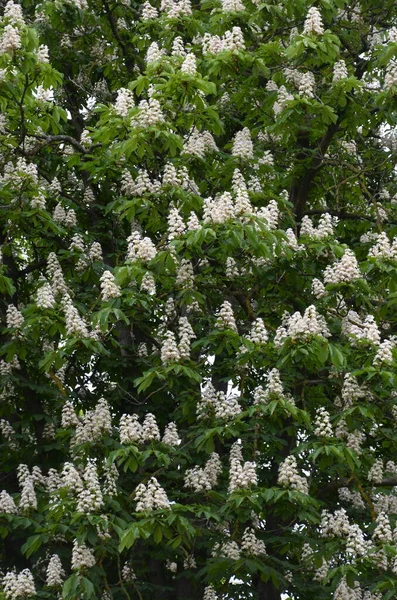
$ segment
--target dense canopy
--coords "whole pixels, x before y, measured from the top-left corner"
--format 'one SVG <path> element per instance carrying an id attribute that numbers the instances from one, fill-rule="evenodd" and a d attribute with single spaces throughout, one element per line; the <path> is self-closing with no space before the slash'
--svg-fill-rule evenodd
<path id="1" fill-rule="evenodd" d="M 273 3 L 259 0 L 43 0 L 0 2 L 0 435 L 0 598 L 171 600 L 387 600 L 397 597 L 397 6 L 395 0 L 278 0 Z"/>

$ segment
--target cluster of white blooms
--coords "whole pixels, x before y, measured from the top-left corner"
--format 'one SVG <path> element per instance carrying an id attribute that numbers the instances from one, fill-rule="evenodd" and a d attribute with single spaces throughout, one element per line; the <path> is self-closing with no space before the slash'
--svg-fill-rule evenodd
<path id="1" fill-rule="evenodd" d="M 240 551 L 238 545 L 234 540 L 228 540 L 222 544 L 217 543 L 214 547 L 212 553 L 211 553 L 213 557 L 219 556 L 233 560 L 239 560 L 240 556 Z"/>
<path id="2" fill-rule="evenodd" d="M 211 586 L 208 586 L 204 589 L 203 600 L 218 600 L 218 597 L 216 593 L 214 588 L 210 585 Z"/>
<path id="3" fill-rule="evenodd" d="M 4 27 L 2 36 L 0 40 L 0 54 L 11 53 L 21 48 L 21 39 L 20 32 L 14 27 L 10 23 Z"/>
<path id="4" fill-rule="evenodd" d="M 367 315 L 363 321 L 355 311 L 349 311 L 347 315 L 342 320 L 342 333 L 348 337 L 350 341 L 354 343 L 360 340 L 365 340 L 373 344 L 378 345 L 380 344 L 380 332 L 373 315 Z"/>
<path id="5" fill-rule="evenodd" d="M 114 109 L 117 115 L 124 117 L 128 116 L 129 110 L 135 106 L 133 92 L 125 88 L 120 88 L 117 93 L 117 97 L 114 105 Z"/>
<path id="6" fill-rule="evenodd" d="M 244 11 L 245 7 L 241 1 L 242 0 L 221 0 L 222 4 L 222 10 L 225 12 L 235 12 Z"/>
<path id="7" fill-rule="evenodd" d="M 2 579 L 3 590 L 6 600 L 16 600 L 20 598 L 29 598 L 36 597 L 36 592 L 33 575 L 29 569 L 23 569 L 18 575 L 15 571 L 7 572 L 6 574 Z"/>
<path id="8" fill-rule="evenodd" d="M 313 295 L 318 299 L 324 296 L 326 292 L 325 289 L 324 285 L 319 279 L 315 278 L 312 280 L 312 284 L 311 289 Z"/>
<path id="9" fill-rule="evenodd" d="M 142 6 L 141 14 L 141 18 L 143 21 L 148 20 L 156 19 L 158 16 L 158 12 L 157 8 L 152 6 L 149 1 L 145 1 Z"/>
<path id="10" fill-rule="evenodd" d="M 14 0 L 9 0 L 6 4 L 3 15 L 3 20 L 8 21 L 12 24 L 21 26 L 25 23 L 21 6 L 13 1 Z"/>
<path id="11" fill-rule="evenodd" d="M 9 304 L 7 308 L 6 315 L 6 324 L 7 328 L 15 328 L 16 330 L 20 330 L 24 322 L 24 318 L 22 314 L 13 304 Z"/>
<path id="12" fill-rule="evenodd" d="M 370 248 L 368 253 L 368 257 L 381 258 L 397 259 L 397 237 L 394 237 L 391 244 L 386 233 L 382 232 L 377 236 L 375 245 Z"/>
<path id="13" fill-rule="evenodd" d="M 254 391 L 254 404 L 257 405 L 268 402 L 272 399 L 280 398 L 284 396 L 284 392 L 279 370 L 273 367 L 265 376 L 267 384 L 264 390 L 261 386 L 256 387 Z"/>
<path id="14" fill-rule="evenodd" d="M 253 158 L 253 145 L 250 130 L 246 127 L 241 130 L 237 132 L 234 138 L 231 152 L 233 156 L 245 159 L 249 159 Z"/>
<path id="15" fill-rule="evenodd" d="M 148 66 L 152 64 L 157 63 L 164 56 L 165 52 L 162 48 L 161 51 L 157 43 L 158 42 L 152 42 L 149 47 L 147 51 L 146 58 L 146 65 Z"/>
<path id="16" fill-rule="evenodd" d="M 36 307 L 44 309 L 54 308 L 55 304 L 55 300 L 50 284 L 46 281 L 42 279 L 43 283 L 37 290 L 36 303 Z"/>
<path id="17" fill-rule="evenodd" d="M 291 455 L 279 464 L 278 476 L 277 483 L 285 487 L 289 487 L 307 495 L 309 490 L 308 483 L 306 478 L 299 475 L 297 466 L 297 462 L 295 456 Z"/>
<path id="18" fill-rule="evenodd" d="M 112 298 L 116 298 L 120 297 L 121 293 L 121 289 L 117 284 L 114 275 L 108 270 L 103 272 L 100 278 L 101 294 L 102 301 L 106 301 Z"/>
<path id="19" fill-rule="evenodd" d="M 391 60 L 388 65 L 386 69 L 385 77 L 384 82 L 384 89 L 387 90 L 391 90 L 397 86 L 397 61 L 395 60 Z"/>
<path id="20" fill-rule="evenodd" d="M 324 28 L 320 11 L 316 7 L 312 6 L 309 10 L 306 17 L 304 24 L 303 33 L 307 35 L 322 35 L 324 32 Z"/>
<path id="21" fill-rule="evenodd" d="M 325 510 L 322 511 L 321 516 L 320 529 L 322 537 L 344 537 L 348 535 L 350 530 L 350 525 L 346 510 L 342 508 L 337 510 L 332 514 Z"/>
<path id="22" fill-rule="evenodd" d="M 84 319 L 80 315 L 77 309 L 73 304 L 70 296 L 64 296 L 62 301 L 65 318 L 65 322 L 66 332 L 67 336 L 71 337 L 86 338 L 90 337 L 87 325 Z"/>
<path id="23" fill-rule="evenodd" d="M 160 433 L 155 416 L 151 413 L 147 413 L 142 424 L 141 434 L 141 438 L 143 442 L 155 440 L 160 441 Z"/>
<path id="24" fill-rule="evenodd" d="M 28 511 L 32 508 L 37 510 L 37 497 L 34 488 L 34 481 L 32 476 L 27 476 L 24 480 L 22 486 L 21 494 L 19 504 L 19 508 L 24 511 Z"/>
<path id="25" fill-rule="evenodd" d="M 153 259 L 156 255 L 156 248 L 152 241 L 149 237 L 142 237 L 138 231 L 133 231 L 131 235 L 127 239 L 128 244 L 127 257 L 127 261 L 134 261 L 138 259 L 147 262 Z"/>
<path id="26" fill-rule="evenodd" d="M 235 207 L 233 203 L 232 195 L 228 192 L 216 196 L 214 200 L 210 197 L 204 199 L 203 204 L 203 219 L 204 223 L 223 223 L 231 219 L 235 218 Z"/>
<path id="27" fill-rule="evenodd" d="M 186 137 L 184 141 L 183 148 L 183 153 L 189 155 L 196 156 L 199 158 L 204 158 L 207 152 L 211 152 L 218 151 L 218 148 L 213 137 L 211 133 L 207 131 L 198 131 L 195 126 L 191 131 Z"/>
<path id="28" fill-rule="evenodd" d="M 17 512 L 17 507 L 12 496 L 9 495 L 7 491 L 3 490 L 2 490 L 0 494 L 0 513 L 12 514 L 16 514 Z"/>
<path id="29" fill-rule="evenodd" d="M 140 442 L 142 439 L 142 426 L 139 422 L 138 417 L 136 414 L 131 415 L 123 414 L 120 419 L 119 432 L 120 430 L 120 442 L 123 444 L 131 444 L 135 442 Z"/>
<path id="30" fill-rule="evenodd" d="M 103 496 L 100 487 L 97 469 L 96 465 L 90 461 L 87 465 L 83 473 L 84 488 L 78 491 L 77 500 L 77 511 L 84 513 L 96 512 L 103 504 Z"/>
<path id="31" fill-rule="evenodd" d="M 177 343 L 175 335 L 171 330 L 167 330 L 164 335 L 162 342 L 161 349 L 161 360 L 164 366 L 174 362 L 178 362 L 181 358 L 181 355 Z"/>
<path id="32" fill-rule="evenodd" d="M 59 203 L 55 206 L 52 217 L 54 221 L 67 227 L 72 227 L 76 226 L 77 222 L 76 214 L 73 209 L 67 210 Z"/>
<path id="33" fill-rule="evenodd" d="M 178 446 L 181 442 L 181 438 L 180 440 L 176 424 L 173 422 L 171 422 L 165 427 L 164 434 L 161 441 L 166 444 L 170 446 Z"/>
<path id="34" fill-rule="evenodd" d="M 335 63 L 333 69 L 333 77 L 332 81 L 335 83 L 344 79 L 348 77 L 348 73 L 345 61 L 342 59 L 336 62 Z"/>
<path id="35" fill-rule="evenodd" d="M 197 71 L 197 69 L 196 58 L 194 54 L 190 53 L 188 53 L 184 59 L 184 60 L 181 66 L 181 72 L 190 75 L 195 75 Z"/>
<path id="36" fill-rule="evenodd" d="M 112 427 L 112 421 L 108 403 L 105 399 L 101 398 L 98 402 L 94 410 L 87 410 L 83 419 L 77 425 L 73 442 L 74 447 L 79 444 L 98 441 L 105 435 L 111 433 Z"/>
<path id="37" fill-rule="evenodd" d="M 327 266 L 324 272 L 324 283 L 347 283 L 355 280 L 361 277 L 361 275 L 357 260 L 352 250 L 347 249 L 341 259 L 333 264 Z"/>
<path id="38" fill-rule="evenodd" d="M 352 524 L 349 528 L 347 539 L 346 548 L 346 554 L 355 557 L 360 556 L 364 556 L 368 555 L 368 552 L 372 545 L 369 541 L 365 540 L 364 535 L 361 529 L 358 524 Z"/>
<path id="39" fill-rule="evenodd" d="M 192 14 L 191 0 L 161 0 L 160 10 L 165 12 L 169 18 L 177 18 L 180 16 L 188 16 Z"/>
<path id="40" fill-rule="evenodd" d="M 255 465 L 255 463 L 250 461 L 244 461 L 240 444 L 236 441 L 232 447 L 230 453 L 230 460 L 229 483 L 228 489 L 229 493 L 233 493 L 236 489 L 247 488 L 257 485 L 258 481 Z"/>
<path id="41" fill-rule="evenodd" d="M 334 228 L 338 223 L 338 218 L 332 216 L 328 213 L 324 213 L 319 220 L 317 227 L 314 227 L 312 220 L 306 214 L 302 219 L 300 233 L 302 235 L 306 235 L 311 238 L 316 239 L 323 239 L 330 236 L 334 236 Z"/>
<path id="42" fill-rule="evenodd" d="M 333 600 L 362 600 L 362 596 L 360 587 L 357 581 L 356 583 L 355 581 L 354 588 L 352 588 L 347 584 L 345 576 L 344 576 L 339 583 L 334 593 Z"/>
<path id="43" fill-rule="evenodd" d="M 258 556 L 266 554 L 266 548 L 264 542 L 256 537 L 255 530 L 252 528 L 246 528 L 243 533 L 241 546 L 241 550 L 245 553 L 252 556 Z"/>
<path id="44" fill-rule="evenodd" d="M 328 411 L 324 407 L 320 407 L 316 412 L 314 424 L 314 434 L 318 437 L 333 437 L 333 432 L 330 420 L 330 416 Z"/>
<path id="45" fill-rule="evenodd" d="M 236 26 L 231 30 L 227 30 L 222 37 L 205 33 L 202 39 L 202 48 L 203 54 L 217 54 L 223 51 L 245 50 L 245 43 L 243 33 L 240 27 Z"/>
<path id="46" fill-rule="evenodd" d="M 136 576 L 131 565 L 127 562 L 123 565 L 122 572 L 122 578 L 124 582 L 128 583 L 132 583 L 136 578 Z"/>
<path id="47" fill-rule="evenodd" d="M 135 494 L 135 497 L 137 501 L 136 512 L 150 512 L 156 509 L 169 509 L 170 504 L 165 491 L 160 485 L 155 477 L 152 477 L 146 485 L 142 483 L 137 486 Z"/>
<path id="48" fill-rule="evenodd" d="M 292 94 L 288 92 L 286 88 L 283 85 L 278 89 L 277 98 L 273 106 L 273 111 L 275 116 L 279 115 L 286 106 L 289 101 L 294 100 L 294 98 Z"/>
<path id="49" fill-rule="evenodd" d="M 380 343 L 377 352 L 374 358 L 374 365 L 378 365 L 384 363 L 389 363 L 393 362 L 393 356 L 392 351 L 395 347 L 395 341 L 387 339 Z"/>
<path id="50" fill-rule="evenodd" d="M 359 385 L 357 378 L 350 373 L 345 373 L 344 380 L 341 392 L 341 394 L 345 407 L 350 407 L 355 401 L 365 397 L 369 395 L 369 392 L 366 387 Z"/>
<path id="51" fill-rule="evenodd" d="M 65 428 L 74 427 L 80 422 L 76 414 L 72 403 L 68 400 L 66 400 L 62 408 L 61 419 L 61 427 Z"/>
<path id="52" fill-rule="evenodd" d="M 186 229 L 185 224 L 181 215 L 177 208 L 174 205 L 170 210 L 167 221 L 168 221 L 168 236 L 169 242 L 176 238 L 184 234 Z"/>
<path id="53" fill-rule="evenodd" d="M 224 301 L 216 315 L 217 319 L 215 325 L 218 329 L 223 330 L 230 329 L 237 333 L 237 327 L 232 306 L 229 301 Z"/>
<path id="54" fill-rule="evenodd" d="M 184 481 L 185 487 L 192 489 L 196 492 L 199 492 L 212 489 L 217 483 L 218 477 L 222 470 L 222 464 L 219 455 L 214 452 L 203 468 L 197 466 L 191 469 L 186 470 Z"/>
<path id="55" fill-rule="evenodd" d="M 34 185 L 38 185 L 38 169 L 36 164 L 32 163 L 27 163 L 25 159 L 22 157 L 17 160 L 16 165 L 11 162 L 6 163 L 4 167 L 4 176 L 1 178 L 4 183 L 9 183 L 18 188 L 22 183 L 29 183 Z"/>
<path id="56" fill-rule="evenodd" d="M 78 540 L 74 540 L 72 552 L 71 565 L 72 570 L 77 570 L 89 568 L 93 567 L 96 563 L 95 557 L 91 549 L 87 547 L 85 543 L 79 543 Z"/>
<path id="57" fill-rule="evenodd" d="M 179 348 L 180 357 L 183 359 L 190 359 L 190 350 L 191 340 L 195 338 L 196 336 L 191 326 L 186 317 L 180 317 L 179 322 L 179 332 L 178 330 L 180 340 L 178 350 Z"/>
<path id="58" fill-rule="evenodd" d="M 110 465 L 104 464 L 104 473 L 105 477 L 103 485 L 103 493 L 111 497 L 117 495 L 117 481 L 119 477 L 119 472 L 114 462 Z"/>
<path id="59" fill-rule="evenodd" d="M 140 289 L 143 292 L 145 292 L 150 295 L 155 295 L 156 291 L 156 283 L 153 274 L 148 271 L 143 275 L 141 282 Z"/>
<path id="60" fill-rule="evenodd" d="M 308 72 L 302 74 L 299 85 L 299 95 L 303 97 L 310 98 L 314 98 L 315 94 L 316 83 L 314 76 L 312 72 L 308 71 Z"/>
<path id="61" fill-rule="evenodd" d="M 241 408 L 239 404 L 238 399 L 235 395 L 231 394 L 227 397 L 223 391 L 216 391 L 211 382 L 209 382 L 201 389 L 201 398 L 197 405 L 197 418 L 200 419 L 208 418 L 211 414 L 213 412 L 216 418 L 225 419 L 233 419 L 241 412 Z"/>
<path id="62" fill-rule="evenodd" d="M 256 344 L 264 344 L 268 341 L 269 337 L 267 330 L 262 318 L 257 318 L 253 323 L 250 331 L 248 335 L 247 334 L 247 339 Z"/>
<path id="63" fill-rule="evenodd" d="M 280 213 L 276 200 L 271 200 L 266 207 L 261 207 L 256 213 L 257 217 L 264 220 L 264 222 L 269 229 L 276 229 L 278 224 Z"/>
<path id="64" fill-rule="evenodd" d="M 145 128 L 161 123 L 165 121 L 164 115 L 161 108 L 159 100 L 150 96 L 149 101 L 145 100 L 141 100 L 138 106 L 139 110 L 137 114 L 131 120 L 131 127 L 140 127 Z"/>
<path id="65" fill-rule="evenodd" d="M 54 587 L 61 586 L 65 577 L 65 572 L 62 566 L 61 560 L 57 554 L 51 556 L 46 572 L 46 585 L 50 587 Z"/>
<path id="66" fill-rule="evenodd" d="M 231 278 L 238 277 L 239 275 L 239 271 L 235 259 L 231 257 L 227 257 L 226 262 L 226 277 Z"/>
<path id="67" fill-rule="evenodd" d="M 65 462 L 62 470 L 61 477 L 60 487 L 67 487 L 72 494 L 76 494 L 80 492 L 83 488 L 83 484 L 82 479 L 78 471 L 74 465 L 69 462 Z"/>
<path id="68" fill-rule="evenodd" d="M 393 536 L 391 527 L 390 522 L 388 516 L 384 513 L 380 513 L 376 519 L 376 526 L 374 530 L 372 535 L 372 539 L 380 542 L 381 543 L 391 543 L 393 540 Z"/>
<path id="69" fill-rule="evenodd" d="M 361 496 L 360 492 L 353 490 L 349 490 L 351 489 L 343 487 L 338 489 L 338 493 L 340 500 L 345 502 L 350 505 L 358 509 L 365 509 L 365 504 Z"/>
<path id="70" fill-rule="evenodd" d="M 281 347 L 286 338 L 299 339 L 299 338 L 306 339 L 311 336 L 316 335 L 328 338 L 330 335 L 327 325 L 323 316 L 318 314 L 314 305 L 310 305 L 305 311 L 303 315 L 298 312 L 289 315 L 284 319 L 284 323 L 276 330 L 276 334 L 274 340 L 275 347 Z"/>

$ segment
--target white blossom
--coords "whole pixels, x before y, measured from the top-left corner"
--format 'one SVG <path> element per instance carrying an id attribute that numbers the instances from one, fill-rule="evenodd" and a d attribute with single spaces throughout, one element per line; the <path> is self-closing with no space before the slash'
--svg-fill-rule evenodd
<path id="1" fill-rule="evenodd" d="M 316 7 L 312 6 L 309 10 L 306 17 L 304 24 L 303 33 L 307 35 L 316 35 L 321 36 L 324 32 L 324 28 L 320 11 Z"/>
<path id="2" fill-rule="evenodd" d="M 76 540 L 74 540 L 72 552 L 72 557 L 71 566 L 72 570 L 78 570 L 93 567 L 96 563 L 95 557 L 91 549 L 87 547 L 85 543 L 80 543 Z"/>

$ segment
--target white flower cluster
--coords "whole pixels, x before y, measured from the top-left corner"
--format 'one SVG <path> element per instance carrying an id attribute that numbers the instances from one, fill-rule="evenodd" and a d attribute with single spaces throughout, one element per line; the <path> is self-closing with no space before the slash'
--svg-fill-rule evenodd
<path id="1" fill-rule="evenodd" d="M 280 376 L 279 370 L 273 367 L 265 376 L 267 383 L 265 389 L 261 386 L 256 387 L 253 394 L 254 398 L 254 405 L 264 404 L 268 403 L 271 399 L 279 399 L 284 397 L 284 391 Z"/>
<path id="2" fill-rule="evenodd" d="M 203 54 L 217 54 L 224 51 L 244 50 L 245 48 L 244 36 L 240 27 L 236 26 L 231 30 L 227 30 L 222 37 L 205 33 L 202 39 L 202 48 Z"/>
<path id="3" fill-rule="evenodd" d="M 345 576 L 344 576 L 339 583 L 335 591 L 334 595 L 333 600 L 362 600 L 362 596 L 361 589 L 357 581 L 356 583 L 355 581 L 354 588 L 351 588 L 347 583 Z"/>
<path id="4" fill-rule="evenodd" d="M 289 101 L 294 100 L 294 96 L 288 92 L 284 85 L 283 85 L 278 89 L 277 98 L 273 106 L 273 111 L 275 116 L 279 115 L 286 107 Z"/>
<path id="5" fill-rule="evenodd" d="M 312 72 L 309 71 L 302 74 L 300 78 L 299 89 L 299 96 L 307 98 L 314 98 L 315 94 L 316 85 L 315 78 Z"/>
<path id="6" fill-rule="evenodd" d="M 122 193 L 129 197 L 134 196 L 141 197 L 145 193 L 156 194 L 160 192 L 161 188 L 161 184 L 159 180 L 151 181 L 147 170 L 143 169 L 139 169 L 136 179 L 134 180 L 131 174 L 127 169 L 123 171 L 121 179 L 121 189 Z"/>
<path id="7" fill-rule="evenodd" d="M 383 232 L 378 235 L 376 239 L 376 243 L 369 249 L 368 256 L 370 258 L 384 259 L 384 258 L 388 259 L 397 260 L 397 237 L 394 237 L 391 244 L 386 233 Z"/>
<path id="8" fill-rule="evenodd" d="M 187 318 L 188 317 L 179 317 L 179 328 L 178 332 L 180 340 L 178 350 L 179 348 L 180 358 L 188 360 L 190 357 L 190 351 L 191 341 L 196 338 L 196 336 Z"/>
<path id="9" fill-rule="evenodd" d="M 350 529 L 350 525 L 346 510 L 342 508 L 337 510 L 332 514 L 325 510 L 323 510 L 321 514 L 320 531 L 322 537 L 346 537 L 349 533 Z"/>
<path id="10" fill-rule="evenodd" d="M 373 315 L 367 315 L 363 321 L 355 311 L 349 311 L 347 315 L 342 320 L 342 333 L 348 337 L 353 344 L 361 340 L 365 340 L 373 344 L 378 345 L 380 344 L 380 332 Z"/>
<path id="11" fill-rule="evenodd" d="M 232 306 L 229 301 L 224 301 L 216 315 L 217 319 L 215 325 L 219 330 L 225 330 L 230 329 L 237 333 L 237 327 Z"/>
<path id="12" fill-rule="evenodd" d="M 279 348 L 287 338 L 296 339 L 306 339 L 314 335 L 322 336 L 326 338 L 330 336 L 330 334 L 327 325 L 323 316 L 318 314 L 314 305 L 310 305 L 305 311 L 303 315 L 298 312 L 289 315 L 284 319 L 284 323 L 276 331 L 274 342 L 275 346 Z"/>
<path id="13" fill-rule="evenodd" d="M 188 16 L 192 14 L 191 0 L 161 0 L 160 10 L 166 13 L 168 17 L 174 19 L 180 16 Z"/>
<path id="14" fill-rule="evenodd" d="M 365 509 L 365 504 L 361 496 L 360 492 L 344 487 L 338 489 L 338 493 L 340 500 L 359 510 Z"/>
<path id="15" fill-rule="evenodd" d="M 62 585 L 65 577 L 65 572 L 62 565 L 59 555 L 55 554 L 51 556 L 46 572 L 46 585 L 50 587 L 58 587 Z"/>
<path id="16" fill-rule="evenodd" d="M 24 318 L 22 314 L 13 304 L 9 304 L 6 311 L 6 324 L 7 328 L 11 328 L 13 329 L 20 330 L 24 322 Z"/>
<path id="17" fill-rule="evenodd" d="M 312 281 L 311 290 L 313 295 L 318 299 L 319 299 L 325 295 L 326 293 L 325 286 L 319 279 L 315 278 Z"/>
<path id="18" fill-rule="evenodd" d="M 178 446 L 181 442 L 181 440 L 179 436 L 176 424 L 174 422 L 170 422 L 165 428 L 164 430 L 164 434 L 161 441 L 166 444 L 170 446 Z"/>
<path id="19" fill-rule="evenodd" d="M 228 540 L 222 544 L 217 543 L 214 547 L 212 553 L 213 557 L 219 556 L 233 560 L 239 560 L 240 556 L 240 551 L 238 545 L 234 540 Z"/>
<path id="20" fill-rule="evenodd" d="M 3 514 L 17 514 L 17 507 L 14 500 L 10 494 L 5 490 L 2 490 L 0 494 L 0 513 Z"/>
<path id="21" fill-rule="evenodd" d="M 148 101 L 146 100 L 141 100 L 138 106 L 139 111 L 131 120 L 131 127 L 145 128 L 162 123 L 165 121 L 164 115 L 161 108 L 159 100 L 151 96 Z"/>
<path id="22" fill-rule="evenodd" d="M 207 418 L 213 413 L 214 413 L 215 418 L 227 420 L 234 419 L 241 412 L 241 408 L 239 404 L 238 399 L 235 395 L 231 394 L 228 397 L 223 391 L 216 391 L 211 382 L 209 382 L 201 389 L 201 398 L 197 405 L 197 417 L 199 420 Z"/>
<path id="23" fill-rule="evenodd" d="M 253 145 L 250 130 L 246 127 L 241 130 L 237 132 L 234 138 L 231 152 L 233 156 L 238 157 L 244 159 L 253 159 Z"/>
<path id="24" fill-rule="evenodd" d="M 324 282 L 333 284 L 340 283 L 347 283 L 359 279 L 361 275 L 357 260 L 353 252 L 349 249 L 347 249 L 340 260 L 331 265 L 327 266 L 324 272 Z"/>
<path id="25" fill-rule="evenodd" d="M 357 378 L 350 373 L 345 373 L 344 380 L 341 392 L 342 400 L 343 398 L 344 407 L 348 407 L 352 406 L 355 401 L 370 395 L 369 394 L 369 390 L 364 386 L 360 386 L 357 380 Z"/>
<path id="26" fill-rule="evenodd" d="M 54 308 L 55 304 L 55 299 L 50 285 L 45 279 L 37 290 L 36 303 L 37 308 L 46 309 Z"/>
<path id="27" fill-rule="evenodd" d="M 179 237 L 184 234 L 186 229 L 185 224 L 181 215 L 178 209 L 174 206 L 172 206 L 169 213 L 167 221 L 168 221 L 168 240 L 171 241 L 174 239 Z"/>
<path id="28" fill-rule="evenodd" d="M 333 430 L 331 425 L 329 412 L 323 407 L 320 407 L 316 412 L 314 423 L 314 434 L 318 437 L 333 437 Z"/>
<path id="29" fill-rule="evenodd" d="M 245 528 L 242 538 L 241 549 L 243 552 L 251 556 L 260 556 L 266 554 L 266 548 L 264 542 L 256 537 L 255 530 L 252 528 Z"/>
<path id="30" fill-rule="evenodd" d="M 208 586 L 204 589 L 203 600 L 218 600 L 218 597 L 216 593 L 214 588 L 210 585 L 211 586 Z"/>
<path id="31" fill-rule="evenodd" d="M 232 447 L 230 453 L 230 460 L 229 483 L 228 490 L 230 494 L 239 489 L 252 487 L 257 485 L 258 481 L 254 462 L 244 461 L 240 444 L 236 441 Z"/>
<path id="32" fill-rule="evenodd" d="M 11 23 L 12 25 L 23 26 L 25 23 L 21 6 L 13 1 L 14 0 L 9 0 L 6 4 L 3 15 L 3 20 Z"/>
<path id="33" fill-rule="evenodd" d="M 132 583 L 135 579 L 136 581 L 136 576 L 131 565 L 127 562 L 123 565 L 122 572 L 122 577 L 123 581 L 127 583 Z"/>
<path id="34" fill-rule="evenodd" d="M 36 597 L 36 591 L 33 576 L 29 569 L 24 569 L 18 574 L 14 571 L 7 572 L 2 581 L 3 589 L 6 600 L 16 600 L 20 598 L 29 598 Z"/>
<path id="35" fill-rule="evenodd" d="M 188 53 L 185 57 L 181 66 L 181 72 L 188 75 L 192 75 L 192 76 L 196 75 L 197 69 L 196 56 L 192 53 Z"/>
<path id="36" fill-rule="evenodd" d="M 321 36 L 324 32 L 324 28 L 320 11 L 316 7 L 312 6 L 309 10 L 306 17 L 304 24 L 303 33 L 306 35 L 316 35 Z"/>
<path id="37" fill-rule="evenodd" d="M 144 443 L 149 441 L 160 440 L 160 433 L 155 416 L 151 413 L 147 413 L 143 421 L 142 426 L 139 422 L 139 417 L 135 414 L 131 415 L 127 414 L 123 414 L 120 419 L 120 440 L 122 444 Z M 170 440 L 178 437 L 176 429 L 172 431 L 170 429 L 166 437 L 170 436 Z"/>
<path id="38" fill-rule="evenodd" d="M 142 237 L 138 231 L 133 231 L 131 235 L 127 239 L 128 244 L 127 257 L 126 256 L 127 261 L 134 261 L 139 259 L 145 262 L 149 262 L 151 260 L 155 257 L 157 252 L 155 246 L 152 241 L 149 237 Z"/>
<path id="39" fill-rule="evenodd" d="M 345 61 L 342 59 L 336 62 L 335 63 L 333 69 L 333 80 L 332 78 L 333 83 L 339 82 L 340 81 L 348 77 L 348 73 Z"/>
<path id="40" fill-rule="evenodd" d="M 182 259 L 182 260 L 177 270 L 176 280 L 176 284 L 184 289 L 188 289 L 193 288 L 194 282 L 194 272 L 192 263 L 186 259 Z"/>
<path id="41" fill-rule="evenodd" d="M 96 563 L 95 557 L 91 549 L 87 547 L 85 543 L 80 543 L 76 540 L 74 540 L 72 552 L 71 566 L 72 570 L 77 570 L 89 568 L 93 567 Z"/>
<path id="42" fill-rule="evenodd" d="M 77 226 L 77 218 L 74 209 L 65 210 L 65 209 L 59 202 L 55 207 L 53 213 L 53 220 L 57 223 L 62 224 L 70 228 Z"/>
<path id="43" fill-rule="evenodd" d="M 100 278 L 101 294 L 102 301 L 105 302 L 110 299 L 120 297 L 121 293 L 121 289 L 117 284 L 114 275 L 108 270 L 103 272 Z"/>
<path id="44" fill-rule="evenodd" d="M 11 162 L 6 163 L 4 167 L 4 174 L 2 178 L 0 178 L 4 183 L 9 183 L 15 187 L 20 187 L 23 183 L 27 184 L 38 185 L 38 169 L 36 164 L 32 163 L 27 163 L 25 159 L 22 157 L 17 160 L 15 165 Z"/>
<path id="45" fill-rule="evenodd" d="M 10 54 L 17 50 L 21 48 L 21 38 L 20 33 L 17 28 L 13 27 L 10 23 L 4 27 L 4 28 L 0 42 L 0 55 L 8 53 Z"/>
<path id="46" fill-rule="evenodd" d="M 257 318 L 253 323 L 250 331 L 248 335 L 247 334 L 247 339 L 255 344 L 266 344 L 269 338 L 268 333 L 262 318 Z"/>
<path id="47" fill-rule="evenodd" d="M 385 513 L 381 512 L 376 519 L 376 525 L 372 535 L 372 539 L 381 543 L 391 543 L 393 540 L 393 536 L 391 527 L 390 522 L 388 517 Z"/>
<path id="48" fill-rule="evenodd" d="M 332 216 L 328 213 L 324 213 L 319 220 L 317 227 L 314 227 L 312 220 L 306 215 L 302 218 L 300 232 L 301 235 L 306 235 L 313 239 L 323 239 L 330 236 L 334 236 L 334 228 L 338 223 L 338 218 Z"/>
<path id="49" fill-rule="evenodd" d="M 309 494 L 309 488 L 308 483 L 306 478 L 299 475 L 297 466 L 297 462 L 295 456 L 291 455 L 281 462 L 279 466 L 277 483 L 285 487 L 290 487 L 304 494 Z"/>
<path id="50" fill-rule="evenodd" d="M 246 7 L 242 4 L 241 0 L 221 0 L 222 4 L 222 10 L 225 12 L 237 12 L 244 11 Z"/>
<path id="51" fill-rule="evenodd" d="M 86 338 L 91 337 L 86 323 L 84 319 L 80 315 L 77 309 L 73 304 L 70 296 L 64 296 L 62 300 L 63 308 L 65 317 L 65 321 L 66 335 L 69 337 Z"/>
<path id="52" fill-rule="evenodd" d="M 135 106 L 133 92 L 125 88 L 120 88 L 117 93 L 117 97 L 114 105 L 114 109 L 117 115 L 124 117 L 128 116 L 129 110 Z"/>
<path id="53" fill-rule="evenodd" d="M 219 455 L 214 452 L 203 468 L 197 466 L 191 469 L 186 470 L 184 481 L 185 487 L 192 489 L 196 492 L 199 492 L 212 489 L 217 483 L 218 477 L 222 470 L 222 464 Z"/>
<path id="54" fill-rule="evenodd" d="M 77 511 L 83 513 L 90 513 L 99 510 L 103 504 L 103 498 L 99 482 L 98 474 L 96 465 L 90 461 L 84 470 L 82 479 L 84 483 L 84 487 L 78 491 L 77 498 Z"/>
<path id="55" fill-rule="evenodd" d="M 384 89 L 387 90 L 393 90 L 397 85 L 397 61 L 395 60 L 391 60 L 388 65 L 386 69 L 385 77 L 384 82 Z"/>
<path id="56" fill-rule="evenodd" d="M 148 66 L 152 64 L 154 64 L 161 60 L 165 53 L 165 52 L 162 48 L 161 51 L 157 43 L 157 42 L 152 42 L 149 47 L 147 51 L 146 58 L 146 65 Z"/>
<path id="57" fill-rule="evenodd" d="M 137 486 L 135 493 L 135 497 L 137 501 L 136 512 L 150 512 L 156 509 L 169 509 L 170 504 L 165 491 L 160 485 L 155 477 L 152 477 L 146 485 L 142 483 Z"/>
<path id="58" fill-rule="evenodd" d="M 387 339 L 380 343 L 373 361 L 374 365 L 378 365 L 384 363 L 389 363 L 393 362 L 393 356 L 392 352 L 396 345 L 395 340 Z"/>
<path id="59" fill-rule="evenodd" d="M 141 18 L 143 21 L 155 19 L 158 17 L 158 12 L 157 8 L 152 6 L 149 1 L 145 1 L 142 6 L 141 13 Z"/>
<path id="60" fill-rule="evenodd" d="M 184 141 L 183 148 L 183 153 L 201 158 L 204 158 L 206 153 L 218 151 L 218 148 L 213 137 L 211 133 L 207 131 L 198 131 L 195 126 L 191 131 L 186 137 Z"/>
<path id="61" fill-rule="evenodd" d="M 62 408 L 61 419 L 61 427 L 64 428 L 74 427 L 78 425 L 79 420 L 76 414 L 72 403 L 68 400 L 66 400 Z"/>
<path id="62" fill-rule="evenodd" d="M 163 365 L 167 365 L 172 363 L 177 362 L 181 359 L 181 355 L 177 343 L 175 334 L 171 331 L 167 330 L 164 335 L 162 342 L 161 349 L 161 360 Z"/>
<path id="63" fill-rule="evenodd" d="M 86 411 L 86 412 L 83 418 L 77 425 L 75 435 L 73 439 L 73 446 L 75 446 L 83 443 L 99 441 L 103 436 L 111 433 L 112 427 L 112 421 L 108 403 L 105 399 L 101 398 L 94 409 Z"/>

